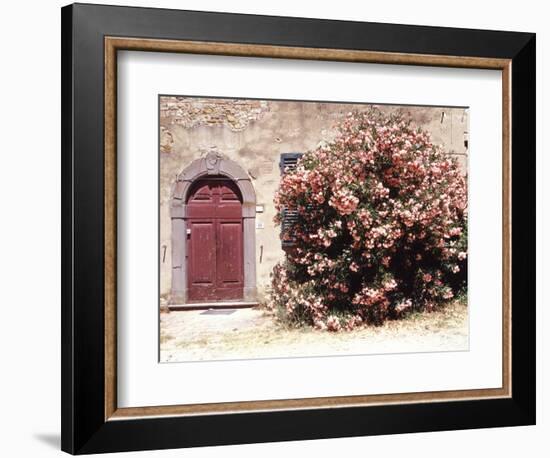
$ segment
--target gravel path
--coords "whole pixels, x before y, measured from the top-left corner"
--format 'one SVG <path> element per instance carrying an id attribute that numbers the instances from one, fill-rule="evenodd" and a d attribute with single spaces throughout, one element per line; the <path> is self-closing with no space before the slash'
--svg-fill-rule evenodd
<path id="1" fill-rule="evenodd" d="M 271 316 L 259 309 L 233 309 L 227 314 L 206 314 L 202 311 L 180 311 L 161 314 L 161 362 L 169 362 L 229 359 L 242 359 L 299 356 L 317 356 L 417 352 L 444 351 L 468 351 L 468 319 L 467 306 L 454 302 L 440 311 L 412 316 L 404 320 L 388 322 L 379 327 L 369 326 L 349 332 L 332 333 L 305 329 L 287 329 L 276 324 Z"/>

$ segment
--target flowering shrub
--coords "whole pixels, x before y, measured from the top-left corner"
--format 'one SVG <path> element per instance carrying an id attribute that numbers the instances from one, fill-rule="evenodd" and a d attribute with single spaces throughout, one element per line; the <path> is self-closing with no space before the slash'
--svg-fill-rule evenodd
<path id="1" fill-rule="evenodd" d="M 271 307 L 277 310 L 282 319 L 295 324 L 308 324 L 320 329 L 336 331 L 370 323 L 378 324 L 389 318 L 398 318 L 413 310 L 431 310 L 449 300 L 466 285 L 467 249 L 467 196 L 466 181 L 456 161 L 431 142 L 429 134 L 411 125 L 410 121 L 399 115 L 386 116 L 379 110 L 373 108 L 365 112 L 350 113 L 340 126 L 336 140 L 303 154 L 294 170 L 286 170 L 274 200 L 279 215 L 274 219 L 280 224 L 284 208 L 296 210 L 298 215 L 295 223 L 285 228 L 282 238 L 295 240 L 293 248 L 287 251 L 285 261 L 276 265 L 272 275 Z"/>

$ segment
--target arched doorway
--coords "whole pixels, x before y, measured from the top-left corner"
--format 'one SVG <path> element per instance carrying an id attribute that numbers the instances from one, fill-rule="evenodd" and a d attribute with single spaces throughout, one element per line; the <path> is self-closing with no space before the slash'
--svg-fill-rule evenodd
<path id="1" fill-rule="evenodd" d="M 256 284 L 256 239 L 255 235 L 256 195 L 249 176 L 237 163 L 215 152 L 210 152 L 204 157 L 194 161 L 178 175 L 173 187 L 170 200 L 172 269 L 171 292 L 170 302 L 174 305 L 200 301 L 204 302 L 226 300 L 224 299 L 192 299 L 197 297 L 196 292 L 190 291 L 189 263 L 194 261 L 195 257 L 190 261 L 189 247 L 187 238 L 197 234 L 192 215 L 197 211 L 201 196 L 214 192 L 215 186 L 205 189 L 209 182 L 221 181 L 226 190 L 232 192 L 233 198 L 232 217 L 237 215 L 237 201 L 241 211 L 242 279 L 241 299 L 246 302 L 253 302 L 257 301 Z M 221 231 L 226 234 L 215 235 L 216 239 L 236 236 L 237 226 L 232 226 L 228 223 Z M 227 278 L 236 278 L 236 271 L 232 265 L 221 266 L 226 270 Z M 199 228 L 204 230 L 202 236 L 214 237 L 214 224 L 208 236 L 206 226 Z M 204 264 L 196 267 L 202 269 L 208 267 Z M 219 289 L 220 296 L 226 293 Z M 224 205 L 230 205 L 226 201 L 222 206 L 222 212 Z M 207 274 L 205 269 L 201 275 Z M 229 244 L 224 247 L 229 250 Z M 221 259 L 225 259 L 225 253 Z M 213 198 L 211 193 L 209 198 Z"/>
<path id="2" fill-rule="evenodd" d="M 223 301 L 243 299 L 243 226 L 241 194 L 235 182 L 223 177 L 210 177 L 198 180 L 191 186 L 187 203 L 187 254 L 188 298 L 189 302 L 200 301 Z"/>

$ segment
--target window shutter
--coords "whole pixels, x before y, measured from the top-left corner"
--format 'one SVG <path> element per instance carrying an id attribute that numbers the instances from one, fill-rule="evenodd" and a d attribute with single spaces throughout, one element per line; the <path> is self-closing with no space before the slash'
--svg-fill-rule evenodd
<path id="1" fill-rule="evenodd" d="M 282 239 L 281 243 L 283 248 L 287 247 L 291 247 L 296 244 L 296 240 L 293 233 L 293 228 L 297 221 L 298 217 L 297 210 L 290 209 L 285 207 L 282 212 L 282 216 L 281 229 L 283 233 L 288 234 L 288 238 Z"/>
<path id="2" fill-rule="evenodd" d="M 293 230 L 292 229 L 296 222 L 298 217 L 297 210 L 284 207 L 282 211 L 281 231 L 291 236 L 288 239 L 282 240 L 282 246 L 283 248 L 295 246 L 296 242 L 292 234 Z M 298 160 L 304 153 L 292 152 L 290 153 L 281 153 L 279 164 L 281 176 L 282 176 L 288 171 L 296 168 Z"/>
<path id="3" fill-rule="evenodd" d="M 297 152 L 292 152 L 288 153 L 282 153 L 280 156 L 280 160 L 279 164 L 281 176 L 285 174 L 285 171 L 295 169 L 299 158 L 304 154 Z"/>

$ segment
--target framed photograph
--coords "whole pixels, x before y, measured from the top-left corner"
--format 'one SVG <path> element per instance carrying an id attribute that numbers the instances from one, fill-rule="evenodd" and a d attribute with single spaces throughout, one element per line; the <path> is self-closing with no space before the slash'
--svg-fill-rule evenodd
<path id="1" fill-rule="evenodd" d="M 77 454 L 535 424 L 535 34 L 525 33 L 76 4 L 62 10 L 62 450 Z"/>

